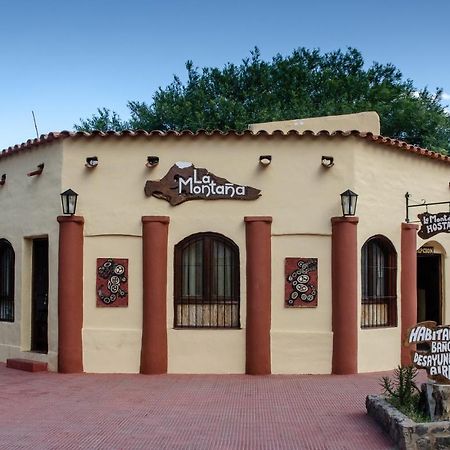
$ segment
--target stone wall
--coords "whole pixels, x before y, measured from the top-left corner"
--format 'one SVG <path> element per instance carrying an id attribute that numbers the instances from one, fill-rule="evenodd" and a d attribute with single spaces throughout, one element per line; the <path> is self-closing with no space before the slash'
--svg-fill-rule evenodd
<path id="1" fill-rule="evenodd" d="M 450 421 L 422 423 L 417 423 L 407 417 L 387 402 L 384 396 L 371 395 L 366 397 L 366 406 L 368 414 L 376 420 L 389 435 L 401 450 L 445 450 L 450 448 Z"/>

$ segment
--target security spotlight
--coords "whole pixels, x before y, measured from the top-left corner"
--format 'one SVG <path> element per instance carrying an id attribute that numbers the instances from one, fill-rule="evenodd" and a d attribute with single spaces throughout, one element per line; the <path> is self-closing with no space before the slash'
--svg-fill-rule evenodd
<path id="1" fill-rule="evenodd" d="M 88 157 L 86 158 L 86 162 L 85 167 L 90 169 L 94 168 L 98 166 L 98 157 L 96 156 L 91 156 L 93 157 Z"/>
<path id="2" fill-rule="evenodd" d="M 146 167 L 151 168 L 155 166 L 159 163 L 159 157 L 157 156 L 148 156 L 147 159 Z"/>
<path id="3" fill-rule="evenodd" d="M 322 166 L 326 168 L 331 168 L 334 164 L 334 157 L 332 156 L 322 156 L 321 161 Z"/>
<path id="4" fill-rule="evenodd" d="M 259 158 L 259 160 L 260 164 L 264 166 L 268 166 L 270 163 L 271 165 L 272 157 L 271 155 L 261 155 Z"/>

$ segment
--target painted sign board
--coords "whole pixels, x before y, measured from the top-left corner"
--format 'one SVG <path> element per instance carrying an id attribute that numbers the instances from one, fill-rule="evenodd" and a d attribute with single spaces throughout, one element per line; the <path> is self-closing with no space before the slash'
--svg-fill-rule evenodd
<path id="1" fill-rule="evenodd" d="M 167 200 L 172 206 L 175 206 L 189 200 L 254 200 L 261 196 L 260 190 L 252 187 L 231 183 L 227 179 L 219 177 L 210 172 L 204 168 L 196 168 L 191 162 L 178 162 L 173 165 L 165 176 L 160 181 L 147 181 L 145 188 L 145 195 Z"/>
<path id="2" fill-rule="evenodd" d="M 425 246 L 423 247 L 422 247 L 417 250 L 417 254 L 434 254 L 434 247 L 429 247 Z"/>
<path id="3" fill-rule="evenodd" d="M 442 212 L 433 214 L 426 212 L 427 213 L 418 214 L 418 217 L 421 223 L 421 227 L 418 233 L 419 237 L 423 239 L 428 239 L 440 233 L 450 233 L 450 213 Z"/>
<path id="4" fill-rule="evenodd" d="M 304 308 L 318 307 L 318 258 L 298 258 L 289 257 L 285 259 L 285 307 Z"/>
<path id="5" fill-rule="evenodd" d="M 427 344 L 426 349 L 420 347 L 412 352 L 412 357 L 413 365 L 417 368 L 426 370 L 428 374 L 429 378 L 433 379 L 442 384 L 450 384 L 450 326 L 437 326 L 436 322 L 432 321 L 428 321 L 418 323 L 408 331 L 406 345 L 421 344 Z"/>

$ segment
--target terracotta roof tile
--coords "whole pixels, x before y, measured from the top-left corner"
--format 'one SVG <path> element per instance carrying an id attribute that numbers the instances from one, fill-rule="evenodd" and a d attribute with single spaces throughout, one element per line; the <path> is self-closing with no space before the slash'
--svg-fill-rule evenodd
<path id="1" fill-rule="evenodd" d="M 307 137 L 313 137 L 317 138 L 326 137 L 341 137 L 346 138 L 352 136 L 378 144 L 392 147 L 398 149 L 443 162 L 450 163 L 450 157 L 418 146 L 412 145 L 400 140 L 373 134 L 370 132 L 361 132 L 357 130 L 346 131 L 338 130 L 330 133 L 327 129 L 317 132 L 306 130 L 302 132 L 295 130 L 284 132 L 280 130 L 276 130 L 270 133 L 264 130 L 253 132 L 251 130 L 237 131 L 233 130 L 227 131 L 214 130 L 210 131 L 203 130 L 199 130 L 195 132 L 189 130 L 177 131 L 171 130 L 165 132 L 158 130 L 148 132 L 143 130 L 126 130 L 119 132 L 112 131 L 74 132 L 67 131 L 55 132 L 51 132 L 45 135 L 41 135 L 40 138 L 30 139 L 23 143 L 6 148 L 0 152 L 0 159 L 14 154 L 32 149 L 44 144 L 59 140 L 63 140 L 69 138 L 92 138 L 99 137 L 103 138 L 112 137 L 120 138 L 121 137 L 176 137 L 189 136 L 193 137 L 204 136 L 251 136 L 255 137 L 262 136 L 296 136 L 300 138 Z"/>

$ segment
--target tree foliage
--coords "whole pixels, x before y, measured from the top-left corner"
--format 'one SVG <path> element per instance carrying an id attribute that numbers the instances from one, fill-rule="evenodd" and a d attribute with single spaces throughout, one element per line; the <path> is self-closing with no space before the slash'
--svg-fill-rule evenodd
<path id="1" fill-rule="evenodd" d="M 438 89 L 433 93 L 426 89 L 417 90 L 411 80 L 403 78 L 402 74 L 394 65 L 374 63 L 365 69 L 363 57 L 357 49 L 349 48 L 344 52 L 340 50 L 322 54 L 316 49 L 299 48 L 286 58 L 279 54 L 267 62 L 262 59 L 259 51 L 256 47 L 240 65 L 228 63 L 222 69 L 211 67 L 199 69 L 190 61 L 186 62 L 187 78 L 184 83 L 177 75 L 166 88 L 160 88 L 154 93 L 151 104 L 140 101 L 129 101 L 130 120 L 122 120 L 116 113 L 105 108 L 100 109 L 90 118 L 81 120 L 75 129 L 89 131 L 97 129 L 104 130 L 142 129 L 147 130 L 197 130 L 201 129 L 242 130 L 252 123 L 351 113 L 374 110 L 380 115 L 382 134 L 436 150 L 446 152 L 450 151 L 450 117 L 441 103 L 442 90 Z"/>

